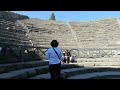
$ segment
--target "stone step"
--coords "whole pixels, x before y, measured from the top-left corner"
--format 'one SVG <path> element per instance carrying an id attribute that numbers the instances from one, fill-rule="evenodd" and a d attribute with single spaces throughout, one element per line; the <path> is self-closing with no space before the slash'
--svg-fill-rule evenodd
<path id="1" fill-rule="evenodd" d="M 113 77 L 117 75 L 120 75 L 120 72 L 116 71 L 109 71 L 105 72 L 99 72 L 89 73 L 78 75 L 73 76 L 66 78 L 69 79 L 91 79 L 92 78 L 104 76 L 113 75 Z M 120 77 L 119 76 L 119 78 L 120 78 Z"/>
<path id="2" fill-rule="evenodd" d="M 99 72 L 108 71 L 120 71 L 120 67 L 111 67 L 113 66 L 109 67 L 103 66 L 105 67 L 85 67 L 73 68 L 65 69 L 61 70 L 61 74 L 64 79 L 66 79 L 73 76 L 78 75 L 79 75 L 87 73 Z M 44 74 L 37 75 L 35 76 L 28 79 L 50 79 L 50 73 L 46 73 Z"/>
<path id="3" fill-rule="evenodd" d="M 85 67 L 77 69 L 69 70 L 65 69 L 67 70 L 64 70 L 64 72 L 66 76 L 67 78 L 68 76 L 68 78 L 72 76 L 84 74 L 89 73 L 97 72 L 101 72 L 114 71 L 120 71 L 120 67 L 111 67 L 113 66 L 105 67 L 106 66 L 101 67 L 97 66 L 98 67 Z"/>
<path id="4" fill-rule="evenodd" d="M 36 61 L 22 62 L 14 63 L 4 64 L 0 64 L 0 73 L 6 73 L 7 72 L 16 70 L 21 69 L 34 67 L 41 66 L 48 65 L 48 61 L 46 60 L 42 61 Z"/>
<path id="5" fill-rule="evenodd" d="M 107 58 L 80 58 L 76 59 L 78 63 L 79 62 L 120 62 L 120 58 L 115 57 L 113 58 L 109 58 L 105 57 Z"/>
<path id="6" fill-rule="evenodd" d="M 120 62 L 80 62 L 82 63 L 78 63 L 78 65 L 87 66 L 120 66 Z"/>
<path id="7" fill-rule="evenodd" d="M 50 73 L 49 72 L 44 74 L 37 75 L 28 79 L 50 79 Z M 65 75 L 65 73 L 70 71 L 71 72 L 76 70 L 80 70 L 80 68 L 69 68 L 69 69 L 63 69 L 63 70 L 61 70 L 61 75 Z M 65 72 L 65 71 L 67 71 Z M 64 76 L 63 77 L 64 77 Z"/>
<path id="8" fill-rule="evenodd" d="M 6 73 L 4 73 L 0 74 L 0 79 L 24 79 L 37 74 L 40 69 L 41 72 L 39 73 L 44 73 L 49 71 L 44 69 L 48 68 L 48 66 L 42 66 L 40 67 L 28 68 L 19 70 L 13 71 Z M 41 71 L 41 69 L 42 69 L 42 70 Z M 44 70 L 45 70 L 45 71 L 44 72 Z"/>
<path id="9" fill-rule="evenodd" d="M 27 79 L 50 79 L 50 73 L 46 73 L 44 74 L 37 75 L 35 76 Z"/>
<path id="10" fill-rule="evenodd" d="M 0 74 L 0 79 L 23 79 L 31 77 L 35 75 L 40 74 L 48 73 L 49 72 L 48 65 L 44 65 L 46 66 L 41 66 L 37 67 L 27 68 L 14 71 L 12 71 L 5 73 Z M 72 68 L 79 67 L 78 65 L 74 64 L 63 64 L 62 67 L 62 69 L 68 68 Z"/>

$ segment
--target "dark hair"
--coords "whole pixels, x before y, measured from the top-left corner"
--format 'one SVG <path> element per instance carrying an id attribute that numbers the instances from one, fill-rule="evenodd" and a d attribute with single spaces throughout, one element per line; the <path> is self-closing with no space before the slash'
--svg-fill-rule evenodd
<path id="1" fill-rule="evenodd" d="M 52 47 L 56 47 L 60 44 L 56 41 L 58 40 L 52 40 L 51 45 Z"/>

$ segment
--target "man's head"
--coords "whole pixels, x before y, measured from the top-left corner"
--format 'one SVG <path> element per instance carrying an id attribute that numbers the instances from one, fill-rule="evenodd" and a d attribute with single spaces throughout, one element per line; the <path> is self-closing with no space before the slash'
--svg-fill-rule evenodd
<path id="1" fill-rule="evenodd" d="M 58 40 L 52 40 L 51 45 L 52 47 L 56 47 L 60 44 L 56 41 Z"/>

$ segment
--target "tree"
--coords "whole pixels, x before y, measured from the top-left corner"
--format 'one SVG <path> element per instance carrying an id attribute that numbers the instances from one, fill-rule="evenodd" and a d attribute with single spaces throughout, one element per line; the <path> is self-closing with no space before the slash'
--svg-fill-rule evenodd
<path id="1" fill-rule="evenodd" d="M 55 16 L 54 13 L 52 13 L 50 18 L 48 19 L 51 20 L 55 20 Z"/>

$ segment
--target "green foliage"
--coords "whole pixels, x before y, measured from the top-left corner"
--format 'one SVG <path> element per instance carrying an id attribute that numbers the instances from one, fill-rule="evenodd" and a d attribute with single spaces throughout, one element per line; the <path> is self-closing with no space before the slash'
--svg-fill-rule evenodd
<path id="1" fill-rule="evenodd" d="M 51 20 L 55 20 L 55 16 L 54 13 L 52 13 L 50 18 L 48 19 Z"/>

